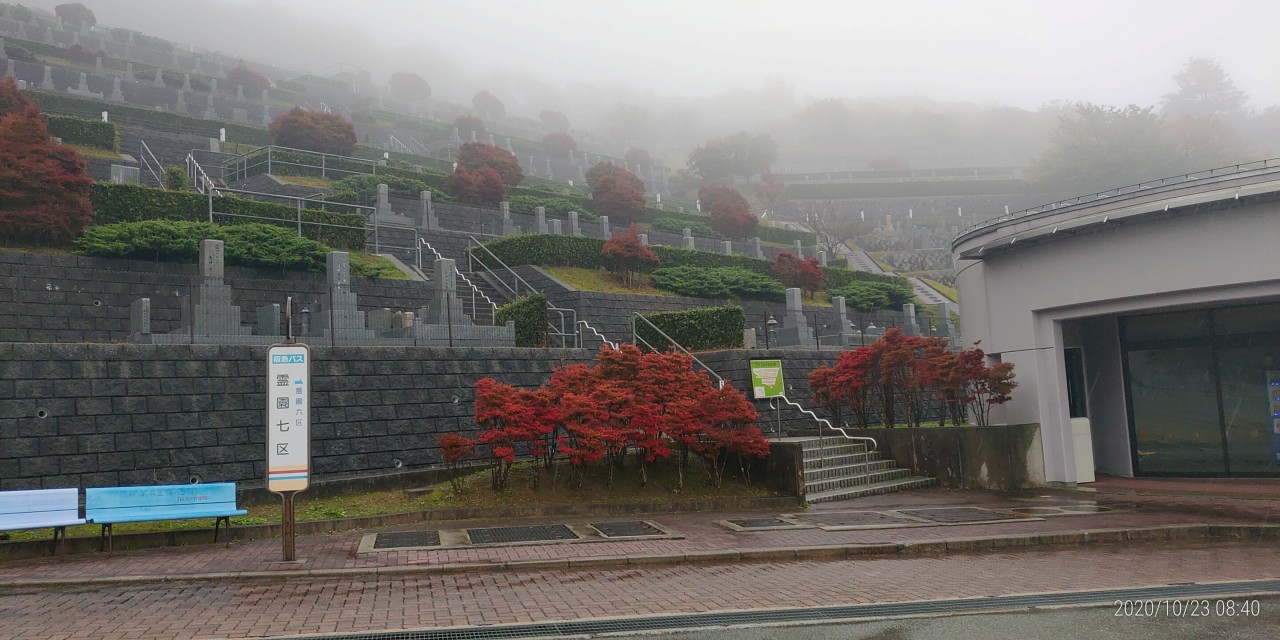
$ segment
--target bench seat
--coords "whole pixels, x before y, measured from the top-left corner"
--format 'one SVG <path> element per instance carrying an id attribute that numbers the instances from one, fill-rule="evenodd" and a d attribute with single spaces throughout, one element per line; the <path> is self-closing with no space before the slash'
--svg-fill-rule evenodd
<path id="1" fill-rule="evenodd" d="M 61 548 L 58 543 L 60 535 L 65 541 L 65 527 L 86 524 L 86 519 L 80 517 L 79 491 L 75 488 L 61 488 L 57 489 L 0 491 L 0 531 L 53 528 L 53 552 L 57 553 Z"/>
<path id="2" fill-rule="evenodd" d="M 236 507 L 236 483 L 201 484 L 92 488 L 86 489 L 85 516 L 95 524 L 101 525 L 100 543 L 109 553 L 113 546 L 113 524 L 122 523 L 211 518 L 215 518 L 214 543 L 218 540 L 219 528 L 225 523 L 229 534 L 229 517 L 247 515 L 246 510 Z"/>

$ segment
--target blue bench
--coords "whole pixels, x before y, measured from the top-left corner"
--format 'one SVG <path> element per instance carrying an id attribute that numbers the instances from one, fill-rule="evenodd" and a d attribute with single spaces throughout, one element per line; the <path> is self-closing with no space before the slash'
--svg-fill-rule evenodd
<path id="1" fill-rule="evenodd" d="M 79 517 L 79 491 L 75 488 L 5 491 L 0 493 L 0 531 L 47 528 L 52 526 L 54 534 L 51 552 L 56 554 L 60 551 L 59 536 L 65 543 L 65 527 L 86 524 L 86 519 Z"/>
<path id="2" fill-rule="evenodd" d="M 215 518 L 214 543 L 218 541 L 220 526 L 225 522 L 229 539 L 229 517 L 248 514 L 246 510 L 236 508 L 236 483 L 200 484 L 99 488 L 86 489 L 85 517 L 94 523 L 102 526 L 100 534 L 100 547 L 110 552 L 112 548 L 112 525 L 118 523 L 207 518 Z"/>

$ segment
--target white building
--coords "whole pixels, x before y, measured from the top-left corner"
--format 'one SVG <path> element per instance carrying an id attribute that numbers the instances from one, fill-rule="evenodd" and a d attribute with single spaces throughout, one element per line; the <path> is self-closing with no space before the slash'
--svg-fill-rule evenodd
<path id="1" fill-rule="evenodd" d="M 1280 476 L 1280 159 L 1158 181 L 1000 217 L 962 231 L 952 246 L 962 307 L 961 327 L 967 345 L 975 340 L 995 360 L 1015 363 L 1018 386 L 1011 402 L 995 409 L 992 422 L 1041 424 L 1046 482 L 1067 484 L 1092 481 L 1094 471 L 1123 476 Z"/>

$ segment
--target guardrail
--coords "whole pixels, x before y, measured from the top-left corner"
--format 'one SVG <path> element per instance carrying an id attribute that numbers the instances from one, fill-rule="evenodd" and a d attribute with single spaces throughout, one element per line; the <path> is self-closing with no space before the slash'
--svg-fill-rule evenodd
<path id="1" fill-rule="evenodd" d="M 1094 203 L 1103 199 L 1139 193 L 1162 187 L 1185 184 L 1194 181 L 1212 178 L 1222 178 L 1255 171 L 1263 171 L 1275 168 L 1280 169 L 1280 158 L 1276 158 L 1226 166 L 1148 181 L 1090 194 L 1057 201 L 977 222 L 962 229 L 955 237 L 957 239 L 973 232 L 1037 214 Z"/>
<path id="2" fill-rule="evenodd" d="M 559 326 L 548 320 L 549 335 L 560 337 L 562 347 L 567 348 L 570 344 L 569 338 L 572 337 L 572 346 L 578 349 L 581 345 L 581 338 L 578 328 L 579 324 L 585 325 L 595 333 L 603 338 L 601 334 L 584 321 L 578 321 L 575 310 L 556 307 L 548 304 L 547 308 L 549 312 L 556 313 L 560 321 Z M 517 273 L 490 250 L 472 236 L 468 236 L 469 247 L 476 246 L 482 249 L 516 279 L 514 287 L 510 285 L 500 277 L 494 277 L 514 298 L 519 297 L 519 285 L 523 284 L 527 293 L 539 294 L 540 292 L 526 281 Z M 469 269 L 474 272 L 474 263 L 479 263 L 482 268 L 492 274 L 496 273 L 470 250 L 468 256 Z M 574 320 L 568 319 L 571 314 Z"/>
<path id="3" fill-rule="evenodd" d="M 140 145 L 139 156 L 139 160 L 153 177 L 161 190 L 168 191 L 163 179 L 163 166 L 154 155 L 144 140 L 139 140 Z"/>
<path id="4" fill-rule="evenodd" d="M 319 176 L 324 178 L 363 174 L 377 175 L 378 162 L 374 160 L 268 145 L 259 147 L 239 155 L 224 163 L 223 170 L 231 182 L 240 181 L 261 173 L 273 174 L 281 167 L 291 167 L 319 171 Z"/>

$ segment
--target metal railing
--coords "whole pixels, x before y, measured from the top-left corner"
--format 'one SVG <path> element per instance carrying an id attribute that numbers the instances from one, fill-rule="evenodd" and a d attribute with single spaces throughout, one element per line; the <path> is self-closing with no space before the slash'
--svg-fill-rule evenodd
<path id="1" fill-rule="evenodd" d="M 495 275 L 495 280 L 515 298 L 520 296 L 519 287 L 522 283 L 527 293 L 540 294 L 540 292 L 526 281 L 487 247 L 481 243 L 473 236 L 468 236 L 468 258 L 469 270 L 475 271 L 474 265 L 478 263 L 486 271 Z M 617 345 L 608 340 L 597 330 L 584 320 L 577 320 L 576 310 L 557 307 L 548 303 L 547 311 L 556 314 L 560 320 L 559 327 L 548 319 L 549 334 L 560 338 L 562 347 L 568 348 L 569 344 L 568 338 L 572 336 L 572 347 L 581 348 L 581 336 L 579 325 L 586 327 L 608 344 Z M 495 273 L 475 252 L 470 250 L 473 246 L 481 249 L 494 261 L 515 278 L 514 286 L 510 285 Z M 572 315 L 572 322 L 567 318 Z"/>
<path id="2" fill-rule="evenodd" d="M 1143 182 L 1113 189 L 1057 201 L 977 222 L 964 228 L 956 235 L 957 239 L 975 231 L 1038 214 L 1093 203 L 1103 199 L 1140 193 L 1157 188 L 1183 184 L 1202 179 L 1226 177 L 1249 172 L 1280 168 L 1280 158 L 1276 158 L 1226 166 Z"/>
<path id="3" fill-rule="evenodd" d="M 193 154 L 189 153 L 185 160 L 188 176 L 191 182 L 191 186 L 198 192 L 204 195 L 217 196 L 222 195 L 218 192 L 216 184 L 207 174 L 195 158 Z"/>
<path id="4" fill-rule="evenodd" d="M 469 278 L 457 268 L 455 263 L 454 271 L 457 277 L 469 287 L 470 291 L 473 314 L 477 314 L 480 308 L 479 304 L 481 300 L 490 310 L 490 324 L 496 324 L 496 313 L 498 305 L 490 298 Z M 417 267 L 420 272 L 424 272 L 422 257 L 422 251 L 424 247 L 432 253 L 439 260 L 443 259 L 442 254 L 423 238 L 419 237 L 417 248 Z"/>
<path id="5" fill-rule="evenodd" d="M 163 178 L 163 167 L 144 140 L 139 140 L 140 144 L 139 156 L 139 160 L 153 177 L 159 186 L 160 190 L 167 191 Z"/>
<path id="6" fill-rule="evenodd" d="M 653 351 L 661 351 L 659 349 L 640 336 L 636 328 L 636 320 L 642 321 L 655 331 L 671 345 L 675 347 L 678 351 L 691 358 L 693 362 L 700 366 L 716 379 L 718 388 L 724 388 L 725 379 L 713 370 L 675 340 L 638 312 L 633 314 L 630 322 L 633 344 L 642 344 Z"/>
<path id="7" fill-rule="evenodd" d="M 374 160 L 268 145 L 259 147 L 239 155 L 223 164 L 224 175 L 230 175 L 229 181 L 233 182 L 246 179 L 261 173 L 273 174 L 280 168 L 297 168 L 319 172 L 319 177 L 324 178 L 363 174 L 377 175 L 378 162 Z"/>
<path id="8" fill-rule="evenodd" d="M 871 442 L 871 447 L 868 452 L 873 452 L 877 449 L 878 445 L 874 438 L 850 435 L 841 427 L 837 427 L 828 420 L 819 416 L 814 412 L 791 400 L 784 395 L 780 395 L 769 399 L 773 408 L 777 408 L 773 401 L 779 399 L 804 414 L 811 418 L 820 425 L 819 434 L 819 438 L 822 438 L 821 426 L 825 425 L 828 428 L 838 432 L 844 438 L 850 440 Z"/>

